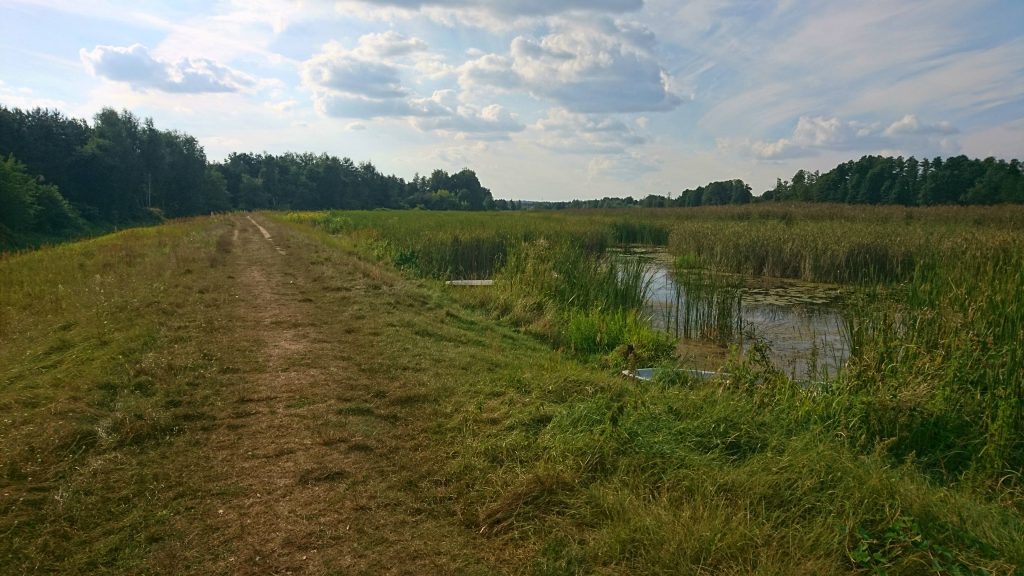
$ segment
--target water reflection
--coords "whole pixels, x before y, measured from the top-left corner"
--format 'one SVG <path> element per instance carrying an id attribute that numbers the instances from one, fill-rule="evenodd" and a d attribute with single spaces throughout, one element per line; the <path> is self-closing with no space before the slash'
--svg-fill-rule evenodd
<path id="1" fill-rule="evenodd" d="M 842 292 L 836 287 L 785 281 L 729 277 L 729 282 L 680 281 L 673 275 L 667 255 L 648 254 L 627 256 L 642 258 L 646 262 L 649 285 L 647 308 L 655 327 L 683 338 L 713 340 L 726 344 L 738 344 L 747 352 L 756 337 L 764 341 L 770 350 L 770 358 L 777 367 L 795 380 L 817 380 L 835 376 L 849 357 L 849 348 L 843 336 Z"/>

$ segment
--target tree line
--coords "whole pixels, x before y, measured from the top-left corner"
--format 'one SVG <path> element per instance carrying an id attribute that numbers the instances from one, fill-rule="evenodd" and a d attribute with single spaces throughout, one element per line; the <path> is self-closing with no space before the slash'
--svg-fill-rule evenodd
<path id="1" fill-rule="evenodd" d="M 676 196 L 651 194 L 641 199 L 608 197 L 597 200 L 575 200 L 567 202 L 532 202 L 527 205 L 532 208 L 549 209 L 640 207 L 688 207 L 772 201 L 819 202 L 857 204 L 890 204 L 911 206 L 949 205 L 988 205 L 1004 203 L 1024 203 L 1024 165 L 1017 159 L 1008 161 L 994 158 L 972 159 L 962 155 L 946 158 L 923 159 L 869 155 L 842 163 L 826 173 L 798 170 L 791 180 L 778 179 L 775 187 L 758 196 L 751 194 L 751 187 L 739 179 L 715 182 L 681 192 Z"/>
<path id="2" fill-rule="evenodd" d="M 845 162 L 824 174 L 799 170 L 790 181 L 778 180 L 776 186 L 762 195 L 762 200 L 847 203 L 858 204 L 894 204 L 910 206 L 921 206 L 945 204 L 975 204 L 1024 203 L 1024 167 L 1019 160 L 973 159 L 961 155 L 953 157 L 917 160 L 913 157 L 864 156 L 858 160 Z"/>
<path id="3" fill-rule="evenodd" d="M 973 159 L 963 156 L 918 160 L 913 157 L 866 156 L 840 164 L 826 173 L 798 170 L 791 180 L 778 180 L 775 188 L 754 197 L 749 185 L 738 179 L 714 182 L 673 195 L 545 202 L 495 200 L 469 167 L 451 174 L 438 168 L 428 176 L 415 175 L 411 180 L 381 173 L 373 164 L 324 154 L 298 153 L 273 154 L 231 153 L 224 162 L 210 162 L 196 138 L 178 131 L 157 129 L 151 119 L 141 120 L 130 112 L 105 108 L 89 123 L 49 109 L 22 110 L 0 106 L 0 247 L 75 236 L 86 232 L 205 213 L 241 209 L 321 210 L 326 209 L 368 209 L 491 210 L 644 207 L 689 207 L 771 201 L 789 201 L 908 205 L 1024 203 L 1024 167 L 1019 160 Z"/>
<path id="4" fill-rule="evenodd" d="M 419 208 L 435 210 L 498 210 L 519 208 L 516 202 L 493 199 L 490 191 L 481 184 L 475 172 L 467 168 L 451 174 L 441 169 L 409 181 L 382 173 L 370 162 L 358 162 L 325 154 L 271 154 L 233 153 L 223 162 L 210 162 L 196 138 L 178 131 L 157 129 L 151 119 L 141 120 L 131 112 L 104 108 L 90 123 L 47 109 L 24 110 L 0 106 L 0 246 L 14 246 L 35 240 L 71 237 L 90 231 L 157 221 L 165 217 L 178 217 L 238 209 L 281 209 L 310 210 L 332 209 Z"/>
<path id="5" fill-rule="evenodd" d="M 561 202 L 529 202 L 524 204 L 528 208 L 549 209 L 615 208 L 638 207 L 688 207 L 733 204 L 746 204 L 755 200 L 750 186 L 740 179 L 717 181 L 692 189 L 685 190 L 675 197 L 651 194 L 641 199 L 634 199 L 631 195 L 624 198 L 612 197 L 589 200 L 576 200 Z"/>

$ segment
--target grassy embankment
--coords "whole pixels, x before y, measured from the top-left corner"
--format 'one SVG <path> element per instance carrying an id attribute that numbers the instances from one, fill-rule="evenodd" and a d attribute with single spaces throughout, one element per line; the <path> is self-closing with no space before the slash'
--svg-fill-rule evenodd
<path id="1" fill-rule="evenodd" d="M 246 572 L 291 571 L 370 573 L 384 570 L 471 573 L 690 573 L 1013 572 L 1024 563 L 1024 525 L 1018 481 L 1003 472 L 1019 455 L 1012 400 L 1021 360 L 1008 353 L 1020 296 L 1005 266 L 1020 263 L 1019 251 L 963 270 L 961 279 L 988 273 L 972 290 L 995 303 L 982 305 L 949 296 L 950 268 L 920 266 L 900 293 L 910 296 L 862 317 L 857 362 L 829 393 L 810 395 L 756 362 L 734 366 L 738 379 L 698 386 L 627 382 L 591 365 L 595 355 L 565 345 L 557 321 L 576 310 L 629 309 L 631 299 L 603 289 L 577 309 L 578 297 L 557 295 L 558 250 L 593 251 L 634 226 L 613 224 L 620 216 L 503 215 L 528 243 L 504 245 L 495 297 L 470 296 L 471 309 L 438 284 L 396 274 L 366 257 L 383 257 L 427 276 L 444 276 L 416 268 L 430 247 L 472 243 L 469 227 L 501 235 L 496 215 L 338 214 L 323 220 L 334 235 L 296 223 L 264 221 L 287 256 L 277 255 L 239 218 L 178 223 L 7 258 L 0 263 L 0 366 L 4 468 L 3 563 L 12 572 Z M 959 423 L 970 436 L 957 445 L 928 442 L 928 431 L 945 430 L 936 418 L 958 407 L 995 409 L 996 419 Z M 565 354 L 473 311 L 483 303 L 530 333 L 552 338 Z M 1015 246 L 997 226 L 982 229 L 984 255 Z M 932 310 L 921 335 L 908 338 L 908 309 Z M 959 360 L 984 368 L 979 379 L 957 380 Z M 954 463 L 935 456 L 965 446 L 969 457 Z M 587 241 L 557 240 L 578 225 Z M 950 386 L 983 386 L 964 400 Z M 689 216 L 656 224 L 675 232 Z M 906 448 L 927 447 L 924 458 Z M 580 266 L 607 275 L 607 267 Z"/>
<path id="2" fill-rule="evenodd" d="M 852 317 L 849 336 L 855 352 L 847 372 L 822 393 L 810 395 L 753 358 L 730 368 L 737 376 L 732 383 L 682 392 L 672 389 L 603 401 L 592 420 L 587 415 L 563 433 L 598 451 L 601 470 L 608 453 L 613 454 L 613 478 L 627 477 L 649 488 L 645 474 L 671 478 L 674 467 L 694 458 L 687 445 L 717 436 L 712 430 L 689 431 L 710 412 L 728 421 L 711 419 L 739 445 L 705 447 L 705 456 L 723 450 L 731 474 L 753 462 L 807 466 L 806 484 L 792 477 L 785 480 L 814 488 L 774 511 L 808 510 L 800 499 L 828 493 L 831 507 L 813 508 L 812 517 L 832 523 L 831 529 L 801 525 L 801 530 L 824 531 L 833 541 L 817 540 L 811 549 L 842 551 L 853 567 L 868 570 L 968 570 L 983 564 L 976 555 L 996 550 L 964 524 L 940 519 L 937 508 L 909 510 L 913 492 L 988 502 L 1010 541 L 1020 531 L 1022 446 L 1021 340 L 1024 327 L 1024 285 L 1020 210 L 946 209 L 924 210 L 818 207 L 802 218 L 791 206 L 697 211 L 654 211 L 643 214 L 646 227 L 671 229 L 670 249 L 688 263 L 722 271 L 858 284 L 865 295 Z M 618 220 L 638 222 L 634 214 L 599 213 L 490 216 L 488 221 L 461 215 L 459 225 L 442 216 L 388 215 L 387 224 L 362 227 L 357 240 L 386 258 L 407 249 L 443 254 L 450 269 L 458 269 L 459 253 L 443 247 L 472 245 L 473 238 L 500 239 L 505 228 L 551 231 L 550 240 L 537 241 L 544 233 L 504 246 L 510 264 L 497 272 L 497 288 L 489 297 L 468 299 L 491 308 L 496 316 L 532 328 L 529 317 L 546 318 L 544 306 L 527 307 L 526 316 L 509 314 L 510 302 L 553 301 L 561 327 L 546 332 L 556 346 L 578 351 L 564 342 L 574 311 L 547 281 L 560 255 L 535 268 L 514 265 L 542 247 L 571 240 L 574 229 L 614 242 Z M 367 214 L 292 216 L 296 219 L 359 229 Z M 923 482 L 907 493 L 881 492 L 867 478 L 887 475 L 901 482 Z M 813 471 L 844 457 L 852 458 L 845 465 L 871 470 L 865 477 L 849 469 L 823 469 L 829 480 L 813 478 Z M 849 505 L 887 511 L 880 517 L 850 521 Z M 773 476 L 765 470 L 746 469 L 743 476 L 753 484 Z M 538 437 L 557 435 L 557 418 L 545 426 Z M 1011 544 L 1009 558 L 1018 566 L 1020 547 Z M 624 417 L 638 419 L 615 438 Z M 444 266 L 436 266 L 420 274 L 444 276 Z M 785 521 L 770 528 L 792 538 Z M 573 461 L 579 454 L 559 454 L 553 462 Z M 663 452 L 643 453 L 651 441 Z M 545 446 L 557 454 L 560 441 Z M 705 475 L 710 462 L 695 466 Z M 716 487 L 730 482 L 715 475 Z M 579 470 L 564 475 L 577 482 Z M 420 228 L 406 236 L 406 225 Z M 641 469 L 622 469 L 627 461 Z M 433 234 L 429 245 L 418 239 Z M 534 287 L 517 293 L 517 285 Z"/>

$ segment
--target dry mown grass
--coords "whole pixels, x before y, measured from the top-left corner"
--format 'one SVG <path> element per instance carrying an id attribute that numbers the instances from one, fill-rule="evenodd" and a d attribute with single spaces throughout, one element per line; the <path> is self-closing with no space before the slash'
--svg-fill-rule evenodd
<path id="1" fill-rule="evenodd" d="M 385 338 L 405 324 L 398 314 L 418 313 L 398 276 L 306 238 L 277 237 L 273 241 L 303 257 L 282 257 L 243 218 L 229 217 L 137 231 L 10 258 L 3 262 L 2 404 L 3 504 L 0 572 L 90 572 L 377 573 L 488 572 L 474 535 L 449 520 L 436 501 L 437 458 L 424 431 L 436 406 L 435 390 L 421 383 L 418 366 L 403 380 L 378 368 Z"/>

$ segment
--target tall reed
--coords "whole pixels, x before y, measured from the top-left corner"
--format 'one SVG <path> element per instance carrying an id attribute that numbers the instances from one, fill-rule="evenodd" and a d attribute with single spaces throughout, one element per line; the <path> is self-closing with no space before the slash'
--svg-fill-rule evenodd
<path id="1" fill-rule="evenodd" d="M 624 260 L 591 254 L 573 243 L 551 244 L 545 240 L 520 245 L 510 256 L 508 264 L 497 277 L 497 309 L 502 316 L 520 324 L 535 326 L 559 345 L 583 356 L 608 353 L 623 345 L 632 344 L 638 357 L 647 362 L 666 357 L 671 351 L 672 341 L 667 335 L 653 330 L 643 310 L 650 284 L 643 263 L 637 260 Z"/>

